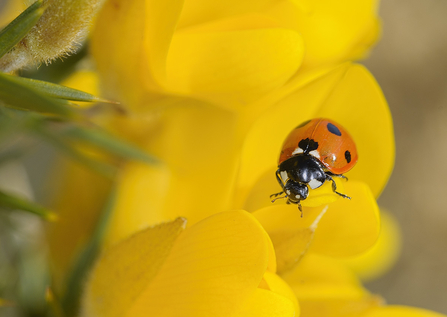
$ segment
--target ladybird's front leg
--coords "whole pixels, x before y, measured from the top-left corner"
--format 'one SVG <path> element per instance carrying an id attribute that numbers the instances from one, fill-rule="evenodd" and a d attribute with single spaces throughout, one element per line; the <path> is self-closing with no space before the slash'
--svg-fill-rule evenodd
<path id="1" fill-rule="evenodd" d="M 284 191 L 283 191 L 270 195 L 270 198 L 276 197 L 284 193 Z"/>
<path id="2" fill-rule="evenodd" d="M 288 198 L 288 196 L 286 195 L 281 197 L 277 197 L 278 196 L 284 193 L 285 195 L 284 191 L 281 191 L 281 192 L 270 195 L 270 198 L 275 197 L 276 197 L 278 198 L 276 198 L 270 201 L 273 203 L 277 200 L 280 199 Z"/>
<path id="3" fill-rule="evenodd" d="M 280 173 L 281 172 L 279 168 L 278 168 L 275 174 L 276 176 L 277 181 L 280 185 L 283 190 L 284 190 L 284 188 L 285 184 L 284 184 L 282 179 Z"/>
<path id="4" fill-rule="evenodd" d="M 332 182 L 332 188 L 333 192 L 344 198 L 350 199 L 352 198 L 348 196 L 339 192 L 336 191 L 337 187 L 335 181 L 330 175 L 326 174 L 326 180 L 328 180 Z"/>

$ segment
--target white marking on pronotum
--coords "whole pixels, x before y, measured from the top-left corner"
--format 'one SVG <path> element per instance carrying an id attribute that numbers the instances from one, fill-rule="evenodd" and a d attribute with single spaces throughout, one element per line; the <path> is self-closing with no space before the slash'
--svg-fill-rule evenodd
<path id="1" fill-rule="evenodd" d="M 294 196 L 298 199 L 299 199 L 302 197 L 298 194 Z"/>
<path id="2" fill-rule="evenodd" d="M 288 177 L 287 171 L 280 171 L 280 175 L 284 183 L 286 183 L 289 178 Z"/>
<path id="3" fill-rule="evenodd" d="M 322 182 L 316 179 L 313 179 L 308 183 L 311 189 L 315 189 L 319 187 L 323 184 Z"/>
<path id="4" fill-rule="evenodd" d="M 316 150 L 312 150 L 314 151 L 310 151 L 309 154 L 315 157 L 315 158 L 320 159 L 320 155 L 318 151 Z"/>
<path id="5" fill-rule="evenodd" d="M 297 148 L 292 152 L 292 156 L 293 155 L 299 154 L 304 152 L 303 149 L 302 149 L 298 147 L 299 148 Z"/>
<path id="6" fill-rule="evenodd" d="M 291 194 L 290 190 L 287 190 L 285 191 L 287 195 L 290 195 Z"/>

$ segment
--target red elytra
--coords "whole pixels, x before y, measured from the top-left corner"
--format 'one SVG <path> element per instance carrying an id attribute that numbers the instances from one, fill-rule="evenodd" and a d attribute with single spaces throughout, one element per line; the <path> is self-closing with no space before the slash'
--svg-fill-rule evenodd
<path id="1" fill-rule="evenodd" d="M 316 118 L 302 123 L 291 132 L 284 141 L 279 159 L 278 166 L 288 159 L 304 152 L 309 152 L 319 160 L 331 173 L 339 175 L 347 172 L 353 168 L 358 159 L 358 155 L 354 141 L 345 128 L 335 121 L 325 118 Z"/>

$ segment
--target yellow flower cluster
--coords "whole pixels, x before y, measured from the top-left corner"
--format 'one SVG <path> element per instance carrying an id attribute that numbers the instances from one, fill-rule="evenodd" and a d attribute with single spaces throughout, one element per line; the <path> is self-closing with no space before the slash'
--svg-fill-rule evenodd
<path id="1" fill-rule="evenodd" d="M 360 255 L 376 244 L 380 234 L 380 216 L 376 200 L 386 184 L 394 163 L 394 142 L 391 115 L 378 85 L 365 68 L 349 61 L 365 56 L 379 33 L 375 1 L 245 0 L 241 1 L 171 0 L 108 0 L 97 18 L 91 39 L 92 53 L 97 66 L 99 84 L 105 97 L 121 101 L 126 114 L 101 118 L 100 123 L 160 158 L 162 163 L 153 166 L 131 161 L 124 166 L 117 187 L 117 199 L 104 243 L 106 251 L 98 262 L 86 287 L 82 307 L 84 316 L 310 316 L 437 316 L 433 313 L 409 308 L 384 306 L 383 300 L 365 290 L 350 267 L 363 276 L 379 274 L 372 266 L 385 268 L 396 249 L 380 248 L 367 258 L 344 261 L 339 260 Z M 304 202 L 304 218 L 295 207 L 279 201 L 272 205 L 268 195 L 279 191 L 274 174 L 281 145 L 287 134 L 300 123 L 315 117 L 328 117 L 342 124 L 355 139 L 359 155 L 358 165 L 347 174 L 349 182 L 337 181 L 337 186 L 353 200 L 338 199 L 328 183 L 313 192 Z M 56 286 L 62 284 L 65 272 L 97 219 L 99 208 L 110 184 L 75 166 L 68 166 L 58 206 L 63 220 L 50 228 L 49 239 L 55 268 Z"/>

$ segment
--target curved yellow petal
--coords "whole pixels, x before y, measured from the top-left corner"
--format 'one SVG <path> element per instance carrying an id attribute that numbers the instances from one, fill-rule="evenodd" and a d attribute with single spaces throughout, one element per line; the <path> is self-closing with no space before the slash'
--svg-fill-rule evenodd
<path id="1" fill-rule="evenodd" d="M 382 300 L 378 297 L 370 295 L 362 286 L 353 272 L 346 267 L 335 260 L 325 256 L 309 254 L 292 270 L 282 274 L 283 279 L 288 283 L 295 293 L 300 304 L 302 316 L 313 316 L 317 317 L 324 316 L 345 317 L 358 316 L 382 304 Z"/>
<path id="2" fill-rule="evenodd" d="M 401 241 L 401 235 L 399 225 L 396 219 L 389 213 L 381 209 L 381 231 L 377 242 L 368 250 L 366 252 L 352 258 L 339 259 L 352 269 L 356 273 L 358 277 L 364 281 L 369 281 L 377 278 L 387 272 L 394 264 L 400 255 Z"/>
<path id="3" fill-rule="evenodd" d="M 264 280 L 267 284 L 270 291 L 283 296 L 290 300 L 293 304 L 296 316 L 299 316 L 299 304 L 295 294 L 288 284 L 281 278 L 277 274 L 267 271 L 264 275 Z"/>
<path id="4" fill-rule="evenodd" d="M 215 103 L 230 109 L 236 109 L 259 98 L 266 93 L 284 84 L 296 71 L 300 65 L 304 50 L 300 35 L 295 31 L 279 28 L 259 28 L 259 24 L 263 24 L 264 20 L 251 15 L 246 19 L 253 19 L 248 24 L 252 23 L 254 27 L 250 29 L 244 24 L 243 29 L 227 31 L 224 29 L 232 24 L 223 22 L 224 30 L 214 31 L 218 26 L 213 24 L 209 29 L 205 27 L 176 33 L 173 38 L 168 57 L 167 75 L 169 88 L 174 92 L 195 96 Z M 240 20 L 234 23 L 242 23 Z"/>
<path id="5" fill-rule="evenodd" d="M 341 80 L 315 115 L 322 117 L 328 117 L 338 122 L 346 128 L 355 140 L 359 156 L 358 164 L 346 174 L 349 178 L 364 181 L 369 185 L 375 197 L 379 196 L 386 184 L 394 166 L 395 148 L 392 118 L 388 105 L 379 86 L 373 77 L 365 67 L 355 64 L 349 67 Z"/>
<path id="6" fill-rule="evenodd" d="M 98 16 L 91 40 L 92 51 L 102 83 L 107 88 L 108 98 L 123 101 L 130 108 L 137 111 L 143 111 L 150 106 L 142 101 L 149 91 L 159 91 L 165 80 L 166 58 L 171 39 L 183 4 L 183 0 L 158 1 L 154 0 L 145 1 L 141 0 L 120 0 L 116 1 L 107 1 Z"/>
<path id="7" fill-rule="evenodd" d="M 299 316 L 299 310 L 297 311 L 292 301 L 276 293 L 266 290 L 257 288 L 254 293 L 254 294 L 247 299 L 241 309 L 232 315 L 227 315 L 225 316 L 238 317 L 292 317 Z M 202 315 L 206 317 L 210 315 Z"/>
<path id="8" fill-rule="evenodd" d="M 271 172 L 276 165 L 283 141 L 292 129 L 305 120 L 317 117 L 328 117 L 340 123 L 348 130 L 355 140 L 359 154 L 359 160 L 356 166 L 347 174 L 349 178 L 366 182 L 370 187 L 376 197 L 380 194 L 386 183 L 392 170 L 394 162 L 394 139 L 391 115 L 385 100 L 377 84 L 364 67 L 347 63 L 328 72 L 323 74 L 309 82 L 303 79 L 304 86 L 299 86 L 273 105 L 254 122 L 246 137 L 243 147 L 239 177 L 240 195 L 245 196 L 249 193 L 249 189 L 253 187 L 265 173 Z M 244 197 L 238 200 L 243 201 Z"/>
<path id="9" fill-rule="evenodd" d="M 310 247 L 310 251 L 331 256 L 352 256 L 363 252 L 369 249 L 377 241 L 380 231 L 380 220 L 379 209 L 368 185 L 364 183 L 350 180 L 345 185 L 345 193 L 352 198 L 351 200 L 345 199 L 339 199 L 335 202 L 329 205 L 328 211 L 319 222 L 313 242 Z"/>
<path id="10" fill-rule="evenodd" d="M 135 162 L 128 162 L 121 174 L 117 200 L 107 239 L 108 244 L 116 242 L 146 225 L 153 225 L 162 221 L 168 221 L 177 217 L 186 217 L 190 225 L 211 215 L 231 208 L 231 192 L 237 170 L 237 144 L 234 138 L 234 119 L 233 115 L 220 109 L 194 101 L 183 99 L 177 104 L 173 104 L 161 115 L 158 123 L 154 124 L 152 132 L 146 137 L 146 144 L 141 146 L 159 158 L 163 163 L 151 166 Z"/>
<path id="11" fill-rule="evenodd" d="M 90 170 L 86 167 L 70 160 L 61 159 L 58 163 L 53 175 L 52 186 L 57 186 L 57 190 L 54 196 L 53 209 L 58 211 L 59 220 L 48 224 L 46 234 L 50 252 L 50 256 L 52 263 L 52 274 L 54 286 L 57 292 L 64 292 L 63 287 L 66 277 L 67 272 L 71 267 L 76 254 L 84 247 L 94 229 L 109 193 L 111 182 L 100 175 Z"/>
<path id="12" fill-rule="evenodd" d="M 329 257 L 315 254 L 307 254 L 300 262 L 297 266 L 290 271 L 281 274 L 282 278 L 290 285 L 300 302 L 305 300 L 326 299 L 351 299 L 363 297 L 367 292 L 362 286 L 360 282 L 354 273 L 344 265 Z"/>
<path id="13" fill-rule="evenodd" d="M 319 208 L 304 208 L 302 218 L 296 206 L 284 205 L 277 205 L 258 210 L 253 214 L 256 218 L 263 226 L 270 236 L 275 251 L 277 264 L 277 271 L 281 273 L 291 269 L 298 263 L 307 252 L 314 238 L 315 231 L 318 227 L 319 222 L 326 212 L 329 207 Z"/>
<path id="14" fill-rule="evenodd" d="M 217 214 L 206 219 L 188 229 L 179 237 L 165 263 L 156 277 L 139 296 L 128 310 L 126 316 L 204 316 L 230 316 L 237 313 L 253 295 L 263 276 L 269 261 L 269 248 L 270 240 L 265 232 L 252 215 L 242 211 L 236 211 Z"/>
<path id="15" fill-rule="evenodd" d="M 199 24 L 214 20 L 220 20 L 232 16 L 237 16 L 245 13 L 254 12 L 259 12 L 262 8 L 266 7 L 270 4 L 271 0 L 247 0 L 243 1 L 231 0 L 223 2 L 218 1 L 196 0 L 187 0 L 184 4 L 180 20 L 179 21 L 178 27 L 181 28 Z"/>
<path id="16" fill-rule="evenodd" d="M 396 306 L 393 305 L 389 306 L 384 306 L 373 310 L 364 315 L 364 317 L 403 317 L 445 317 L 446 315 L 423 309 L 411 307 L 401 306 Z"/>
<path id="17" fill-rule="evenodd" d="M 282 145 L 286 137 L 298 124 L 314 117 L 318 110 L 325 101 L 327 97 L 336 87 L 339 82 L 343 80 L 343 77 L 350 65 L 344 65 L 327 73 L 311 79 L 310 83 L 304 80 L 304 86 L 299 86 L 294 90 L 289 92 L 278 101 L 273 101 L 270 106 L 252 125 L 244 139 L 244 144 L 242 150 L 241 164 L 239 176 L 239 183 L 242 191 L 247 194 L 246 190 L 252 187 L 266 172 L 274 170 L 277 164 Z"/>
<path id="18" fill-rule="evenodd" d="M 379 33 L 379 24 L 377 18 L 377 13 L 378 1 L 374 0 L 360 1 L 352 0 L 340 2 L 335 2 L 328 0 L 322 1 L 312 2 L 309 6 L 309 12 L 301 11 L 296 20 L 297 25 L 296 27 L 303 36 L 306 46 L 306 52 L 304 64 L 304 68 L 309 68 L 330 63 L 351 59 L 361 58 L 374 42 L 378 39 Z"/>
<path id="19" fill-rule="evenodd" d="M 181 217 L 174 221 L 166 223 L 141 231 L 113 247 L 100 258 L 95 268 L 91 279 L 86 290 L 83 311 L 83 316 L 123 316 L 136 299 L 159 272 L 180 234 L 186 226 L 186 220 Z"/>
<path id="20" fill-rule="evenodd" d="M 296 206 L 279 204 L 257 210 L 253 214 L 263 226 L 271 238 L 274 246 L 277 259 L 278 272 L 282 272 L 295 266 L 305 253 L 310 252 L 340 257 L 355 255 L 368 250 L 377 240 L 380 230 L 379 209 L 367 185 L 358 182 L 350 181 L 345 184 L 346 194 L 352 197 L 352 200 L 340 199 L 326 206 L 321 206 L 316 208 L 308 207 L 303 207 L 303 218 Z"/>

